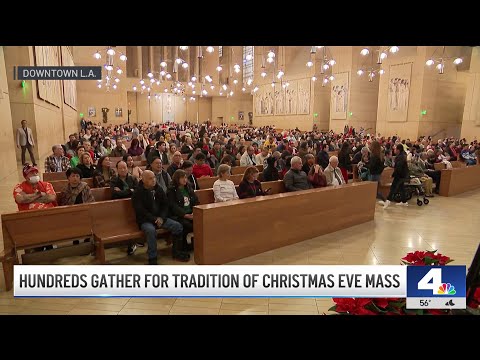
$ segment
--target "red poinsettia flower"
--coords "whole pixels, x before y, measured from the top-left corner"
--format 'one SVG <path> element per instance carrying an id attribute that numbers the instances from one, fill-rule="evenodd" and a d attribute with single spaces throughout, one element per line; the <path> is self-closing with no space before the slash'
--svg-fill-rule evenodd
<path id="1" fill-rule="evenodd" d="M 364 307 L 372 302 L 372 299 L 366 298 L 333 298 L 333 300 L 336 304 L 336 312 L 347 313 L 354 315 L 376 315 L 376 313 Z"/>
<path id="2" fill-rule="evenodd" d="M 447 313 L 443 310 L 435 309 L 428 309 L 427 312 L 428 314 L 433 315 L 444 315 Z"/>
<path id="3" fill-rule="evenodd" d="M 377 307 L 381 308 L 382 309 L 386 309 L 389 304 L 389 300 L 391 300 L 392 299 L 382 298 L 374 298 L 373 301 Z"/>

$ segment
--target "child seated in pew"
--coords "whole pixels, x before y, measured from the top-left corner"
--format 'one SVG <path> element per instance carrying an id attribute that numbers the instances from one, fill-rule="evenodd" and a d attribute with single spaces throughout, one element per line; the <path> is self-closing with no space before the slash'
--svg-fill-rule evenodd
<path id="1" fill-rule="evenodd" d="M 238 199 L 239 197 L 236 191 L 234 183 L 230 179 L 229 181 L 231 167 L 225 164 L 221 164 L 218 169 L 218 175 L 219 179 L 214 182 L 213 187 L 215 202 L 224 202 Z"/>
<path id="2" fill-rule="evenodd" d="M 214 177 L 213 172 L 210 166 L 204 163 L 206 158 L 204 154 L 200 152 L 196 155 L 195 160 L 196 163 L 193 167 L 193 175 L 197 178 L 199 178 L 207 176 Z"/>
<path id="3" fill-rule="evenodd" d="M 267 195 L 270 190 L 264 191 L 262 189 L 260 181 L 258 181 L 259 171 L 255 166 L 249 166 L 245 171 L 243 178 L 238 187 L 237 193 L 240 199 L 250 198 L 258 196 L 262 196 Z"/>

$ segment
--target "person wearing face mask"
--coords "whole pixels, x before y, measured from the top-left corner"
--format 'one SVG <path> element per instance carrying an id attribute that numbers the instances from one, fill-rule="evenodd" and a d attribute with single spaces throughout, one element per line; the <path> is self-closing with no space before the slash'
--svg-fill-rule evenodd
<path id="1" fill-rule="evenodd" d="M 26 180 L 21 183 L 16 185 L 13 192 L 14 199 L 17 204 L 19 211 L 27 210 L 51 208 L 57 206 L 55 191 L 51 183 L 40 181 L 39 171 L 37 167 L 26 164 L 23 170 L 23 175 Z"/>

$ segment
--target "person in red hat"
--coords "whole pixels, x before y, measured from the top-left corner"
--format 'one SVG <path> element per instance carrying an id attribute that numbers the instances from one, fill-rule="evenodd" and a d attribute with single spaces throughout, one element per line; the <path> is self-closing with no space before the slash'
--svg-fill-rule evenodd
<path id="1" fill-rule="evenodd" d="M 37 209 L 43 209 L 57 206 L 56 199 L 56 193 L 51 183 L 40 181 L 39 171 L 37 167 L 26 164 L 23 169 L 23 174 L 25 181 L 15 186 L 13 193 L 14 199 L 17 204 L 19 211 Z"/>

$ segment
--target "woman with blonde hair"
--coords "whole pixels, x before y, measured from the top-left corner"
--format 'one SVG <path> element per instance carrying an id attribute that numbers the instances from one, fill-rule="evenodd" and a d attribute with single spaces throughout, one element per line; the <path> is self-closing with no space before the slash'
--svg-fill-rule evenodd
<path id="1" fill-rule="evenodd" d="M 259 173 L 258 169 L 254 166 L 250 166 L 245 170 L 243 178 L 238 187 L 237 193 L 240 199 L 256 197 L 257 196 L 262 196 L 267 195 L 270 189 L 263 191 L 260 181 L 258 181 L 258 177 Z"/>
<path id="2" fill-rule="evenodd" d="M 226 164 L 221 164 L 218 169 L 218 175 L 219 179 L 214 182 L 213 187 L 215 202 L 224 202 L 232 200 L 235 200 L 239 198 L 237 193 L 235 187 L 234 183 L 230 180 L 229 181 L 230 175 L 230 171 L 231 167 Z"/>

